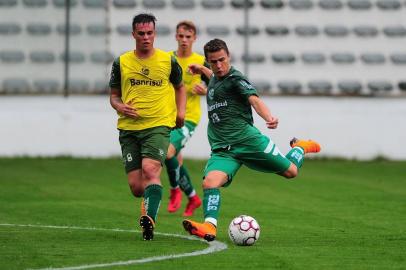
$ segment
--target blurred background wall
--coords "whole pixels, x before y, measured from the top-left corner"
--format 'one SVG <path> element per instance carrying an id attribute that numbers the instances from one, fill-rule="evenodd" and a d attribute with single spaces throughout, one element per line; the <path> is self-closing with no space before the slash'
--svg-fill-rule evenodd
<path id="1" fill-rule="evenodd" d="M 198 27 L 198 38 L 194 49 L 201 54 L 203 45 L 209 40 L 217 37 L 225 40 L 229 45 L 234 66 L 247 74 L 276 115 L 281 118 L 280 130 L 270 133 L 281 148 L 291 135 L 320 139 L 327 145 L 325 155 L 364 158 L 371 158 L 381 155 L 398 159 L 406 159 L 406 148 L 401 146 L 401 139 L 406 137 L 404 120 L 406 116 L 406 2 L 399 0 L 0 0 L 0 155 L 59 155 L 102 156 L 120 154 L 115 127 L 115 114 L 108 104 L 108 81 L 112 60 L 123 52 L 134 48 L 131 25 L 133 15 L 142 12 L 151 12 L 158 18 L 156 46 L 165 50 L 176 50 L 175 27 L 180 20 L 193 20 Z M 205 116 L 201 124 L 185 153 L 191 156 L 207 156 L 209 150 L 205 134 Z"/>

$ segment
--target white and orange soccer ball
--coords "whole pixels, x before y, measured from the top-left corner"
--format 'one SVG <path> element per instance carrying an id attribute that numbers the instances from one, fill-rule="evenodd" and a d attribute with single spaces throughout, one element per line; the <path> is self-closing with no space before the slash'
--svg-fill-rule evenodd
<path id="1" fill-rule="evenodd" d="M 229 236 L 231 240 L 234 244 L 244 246 L 248 246 L 252 245 L 259 239 L 260 231 L 260 227 L 257 221 L 253 217 L 245 215 L 240 215 L 232 220 L 229 226 Z"/>

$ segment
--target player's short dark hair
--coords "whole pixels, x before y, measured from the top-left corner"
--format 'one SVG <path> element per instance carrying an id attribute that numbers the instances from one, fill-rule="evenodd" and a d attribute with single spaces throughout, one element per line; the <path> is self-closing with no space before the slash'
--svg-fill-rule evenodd
<path id="1" fill-rule="evenodd" d="M 206 59 L 208 55 L 208 53 L 216 52 L 221 50 L 223 49 L 229 56 L 229 51 L 227 46 L 225 42 L 223 40 L 219 39 L 215 39 L 211 40 L 204 45 L 204 52 Z"/>
<path id="2" fill-rule="evenodd" d="M 134 17 L 132 23 L 132 28 L 134 31 L 136 24 L 153 23 L 155 29 L 155 23 L 157 19 L 156 18 L 153 14 L 142 13 L 135 16 Z"/>
<path id="3" fill-rule="evenodd" d="M 186 28 L 184 29 L 188 30 L 192 31 L 195 35 L 197 32 L 195 24 L 191 21 L 185 20 L 180 22 L 179 22 L 176 27 L 176 31 L 177 30 L 181 27 Z"/>

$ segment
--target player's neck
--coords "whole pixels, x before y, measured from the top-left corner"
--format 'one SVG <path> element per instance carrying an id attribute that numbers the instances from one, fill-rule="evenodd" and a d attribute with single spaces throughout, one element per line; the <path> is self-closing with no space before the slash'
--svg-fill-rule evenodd
<path id="1" fill-rule="evenodd" d="M 179 48 L 178 49 L 176 53 L 177 57 L 184 58 L 190 57 L 192 54 L 193 53 L 192 48 L 185 49 Z"/>
<path id="2" fill-rule="evenodd" d="M 135 53 L 136 57 L 143 59 L 149 58 L 150 57 L 154 54 L 155 50 L 153 47 L 152 49 L 146 50 L 134 50 L 134 55 Z"/>

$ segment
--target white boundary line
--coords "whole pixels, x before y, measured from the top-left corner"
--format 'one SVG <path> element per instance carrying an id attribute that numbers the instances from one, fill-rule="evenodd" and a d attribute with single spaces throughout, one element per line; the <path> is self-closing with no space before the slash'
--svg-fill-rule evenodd
<path id="1" fill-rule="evenodd" d="M 78 270 L 94 268 L 99 268 L 113 266 L 129 265 L 146 263 L 150 262 L 159 261 L 170 259 L 186 257 L 203 255 L 207 254 L 221 251 L 228 248 L 226 244 L 218 241 L 207 242 L 201 239 L 192 236 L 188 236 L 175 234 L 166 233 L 154 232 L 154 234 L 159 235 L 182 238 L 184 239 L 201 241 L 210 245 L 205 249 L 186 253 L 166 255 L 164 256 L 155 256 L 146 258 L 124 261 L 120 261 L 108 263 L 100 264 L 93 264 L 76 266 L 56 268 L 51 267 L 47 268 L 35 269 L 36 270 Z M 64 229 L 79 230 L 102 231 L 129 232 L 141 232 L 136 230 L 115 229 L 111 229 L 90 227 L 66 226 L 43 225 L 25 224 L 12 224 L 4 223 L 0 225 L 0 226 L 19 227 L 47 228 L 52 229 Z"/>

